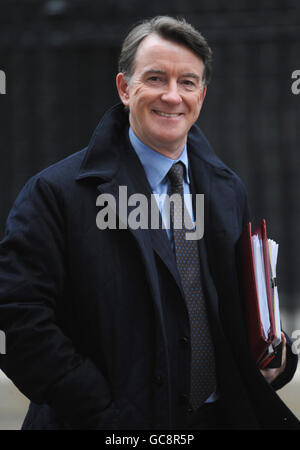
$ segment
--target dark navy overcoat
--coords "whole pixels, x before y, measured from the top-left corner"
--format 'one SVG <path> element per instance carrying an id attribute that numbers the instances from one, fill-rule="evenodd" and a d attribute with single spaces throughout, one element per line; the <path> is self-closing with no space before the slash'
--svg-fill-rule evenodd
<path id="1" fill-rule="evenodd" d="M 101 230 L 95 221 L 100 209 L 96 201 L 100 194 L 111 194 L 118 203 L 119 187 L 126 185 L 128 196 L 140 192 L 150 198 L 151 192 L 143 169 L 128 139 L 128 115 L 120 104 L 106 113 L 96 129 L 88 147 L 53 165 L 30 179 L 20 193 L 8 217 L 5 234 L 0 246 L 0 329 L 6 333 L 6 355 L 0 355 L 0 367 L 31 402 L 24 429 L 185 429 L 188 413 L 190 346 L 189 322 L 174 258 L 165 230 L 119 227 Z M 298 358 L 290 352 L 286 371 L 273 385 L 269 385 L 254 364 L 248 350 L 243 301 L 239 289 L 236 247 L 243 228 L 249 217 L 246 191 L 240 179 L 219 160 L 197 126 L 193 126 L 188 137 L 188 149 L 194 193 L 204 193 L 205 215 L 204 237 L 199 243 L 203 275 L 216 354 L 219 402 L 224 415 L 224 428 L 258 429 L 299 428 L 299 422 L 274 391 L 292 379 Z"/>

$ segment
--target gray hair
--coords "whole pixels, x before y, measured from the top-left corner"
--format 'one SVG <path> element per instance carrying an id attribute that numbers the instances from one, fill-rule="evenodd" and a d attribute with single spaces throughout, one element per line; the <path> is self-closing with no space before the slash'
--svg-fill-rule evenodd
<path id="1" fill-rule="evenodd" d="M 195 29 L 192 25 L 186 22 L 184 18 L 178 19 L 167 16 L 158 16 L 151 19 L 141 22 L 132 29 L 124 40 L 119 59 L 119 72 L 123 72 L 128 79 L 133 75 L 135 67 L 135 58 L 137 50 L 142 40 L 154 32 L 163 38 L 185 46 L 191 50 L 202 59 L 204 66 L 203 84 L 208 84 L 211 78 L 211 74 L 212 52 L 205 39 L 200 32 Z"/>

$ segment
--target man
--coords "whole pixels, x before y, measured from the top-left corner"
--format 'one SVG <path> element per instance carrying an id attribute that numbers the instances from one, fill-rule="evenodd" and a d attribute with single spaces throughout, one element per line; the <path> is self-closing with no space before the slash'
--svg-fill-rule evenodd
<path id="1" fill-rule="evenodd" d="M 201 110 L 210 76 L 211 52 L 204 38 L 186 22 L 167 17 L 158 17 L 136 26 L 126 38 L 121 53 L 117 87 L 122 103 L 108 111 L 98 126 L 88 147 L 36 175 L 25 185 L 9 216 L 0 254 L 0 327 L 7 335 L 7 350 L 1 361 L 1 367 L 31 402 L 23 429 L 156 429 L 221 428 L 246 429 L 299 428 L 298 421 L 274 392 L 292 378 L 298 361 L 284 342 L 282 367 L 260 372 L 249 354 L 242 300 L 239 291 L 235 251 L 238 239 L 249 217 L 245 189 L 238 177 L 218 159 L 195 123 Z M 204 239 L 187 241 L 177 227 L 173 208 L 171 212 L 171 229 L 131 226 L 127 223 L 133 204 L 129 203 L 126 217 L 121 188 L 126 187 L 127 198 L 141 193 L 150 201 L 152 194 L 176 193 L 181 198 L 191 198 L 183 194 L 204 194 Z M 113 198 L 118 220 L 108 227 L 96 218 Z M 193 198 L 186 205 L 189 217 L 198 219 Z M 159 205 L 163 221 L 167 218 Z"/>

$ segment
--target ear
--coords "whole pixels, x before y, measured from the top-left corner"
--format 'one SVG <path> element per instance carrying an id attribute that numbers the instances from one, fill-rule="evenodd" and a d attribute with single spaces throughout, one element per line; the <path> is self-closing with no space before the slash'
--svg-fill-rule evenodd
<path id="1" fill-rule="evenodd" d="M 116 77 L 116 84 L 119 95 L 119 96 L 121 100 L 125 106 L 129 106 L 129 86 L 124 73 L 118 73 Z"/>
<path id="2" fill-rule="evenodd" d="M 207 90 L 207 86 L 205 84 L 202 89 L 201 98 L 202 104 L 204 100 L 206 95 Z"/>
<path id="3" fill-rule="evenodd" d="M 200 111 L 203 105 L 204 100 L 206 95 L 207 90 L 207 86 L 205 84 L 202 89 L 202 91 L 200 95 Z"/>

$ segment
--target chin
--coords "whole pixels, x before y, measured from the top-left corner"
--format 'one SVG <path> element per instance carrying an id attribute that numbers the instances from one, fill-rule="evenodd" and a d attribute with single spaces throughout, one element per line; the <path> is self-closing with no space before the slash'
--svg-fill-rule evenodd
<path id="1" fill-rule="evenodd" d="M 185 140 L 182 136 L 167 134 L 169 135 L 165 135 L 159 134 L 161 135 L 157 135 L 157 137 L 156 141 L 159 142 L 166 147 L 171 147 L 169 148 L 175 147 L 175 148 L 179 146 L 183 142 L 182 146 L 184 146 Z"/>

